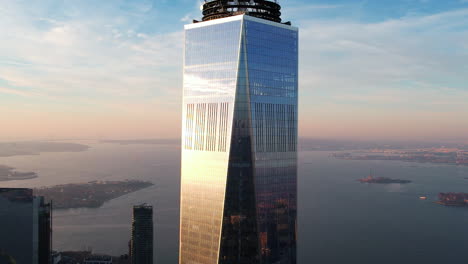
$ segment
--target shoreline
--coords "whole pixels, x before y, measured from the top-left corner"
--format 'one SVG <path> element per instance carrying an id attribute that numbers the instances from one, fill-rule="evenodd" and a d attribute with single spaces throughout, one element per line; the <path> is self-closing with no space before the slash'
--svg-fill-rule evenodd
<path id="1" fill-rule="evenodd" d="M 86 208 L 100 208 L 107 202 L 131 193 L 153 186 L 153 183 L 145 181 L 129 180 L 123 181 L 94 181 L 85 183 L 58 185 L 48 187 L 34 188 L 34 194 L 38 196 L 44 196 L 47 201 L 51 200 L 54 208 L 54 210 L 62 210 Z"/>
<path id="2" fill-rule="evenodd" d="M 28 180 L 38 178 L 39 176 L 37 173 L 33 172 L 20 172 L 16 171 L 16 168 L 11 167 L 3 165 L 0 165 L 0 182 L 13 181 Z"/>
<path id="3" fill-rule="evenodd" d="M 466 204 L 452 204 L 439 201 L 434 201 L 433 203 L 440 205 L 442 205 L 448 207 L 468 207 L 468 205 Z"/>

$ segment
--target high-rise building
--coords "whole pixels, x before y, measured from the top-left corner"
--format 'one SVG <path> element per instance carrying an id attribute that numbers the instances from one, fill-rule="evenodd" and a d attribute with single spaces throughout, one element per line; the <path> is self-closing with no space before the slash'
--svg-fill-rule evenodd
<path id="1" fill-rule="evenodd" d="M 0 188 L 0 263 L 21 263 L 44 264 L 49 264 L 51 257 L 51 223 L 51 204 L 46 204 L 43 197 L 34 197 L 32 189 L 12 188 Z"/>
<path id="2" fill-rule="evenodd" d="M 181 179 L 180 264 L 249 264 L 253 263 L 272 264 L 296 264 L 297 180 L 298 52 L 298 29 L 287 23 L 281 23 L 280 8 L 276 1 L 256 0 L 214 0 L 203 3 L 203 20 L 185 26 L 185 41 Z"/>
<path id="3" fill-rule="evenodd" d="M 132 236 L 131 243 L 131 254 L 132 264 L 153 264 L 153 210 L 152 206 L 145 204 L 140 205 L 133 206 Z"/>
<path id="4" fill-rule="evenodd" d="M 46 203 L 44 197 L 35 197 L 38 203 L 37 207 L 38 223 L 38 264 L 47 264 L 51 263 L 52 241 L 52 202 Z"/>

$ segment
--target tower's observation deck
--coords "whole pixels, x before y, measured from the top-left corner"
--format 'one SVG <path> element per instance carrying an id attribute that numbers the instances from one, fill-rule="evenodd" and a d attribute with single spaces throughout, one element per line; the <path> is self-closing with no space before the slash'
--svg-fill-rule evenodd
<path id="1" fill-rule="evenodd" d="M 281 23 L 281 7 L 276 0 L 271 1 L 265 0 L 206 0 L 202 7 L 203 15 L 202 20 L 205 21 L 227 17 L 236 15 L 243 14 L 268 20 L 276 22 Z"/>

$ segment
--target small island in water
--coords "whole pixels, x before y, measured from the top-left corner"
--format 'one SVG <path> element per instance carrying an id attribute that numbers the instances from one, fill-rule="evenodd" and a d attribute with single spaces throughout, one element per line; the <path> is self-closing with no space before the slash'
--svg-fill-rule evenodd
<path id="1" fill-rule="evenodd" d="M 96 181 L 80 184 L 73 184 L 59 185 L 34 189 L 34 194 L 38 196 L 44 196 L 46 200 L 52 200 L 53 208 L 58 209 L 87 208 L 97 208 L 102 206 L 106 202 L 124 195 L 152 186 L 153 184 L 150 182 L 131 180 L 127 180 L 123 181 Z"/>
<path id="2" fill-rule="evenodd" d="M 447 206 L 449 206 L 468 207 L 468 193 L 439 193 L 438 198 L 439 196 L 439 201 L 436 202 L 436 203 Z"/>
<path id="3" fill-rule="evenodd" d="M 412 182 L 409 180 L 394 179 L 382 177 L 374 177 L 372 173 L 371 171 L 371 173 L 368 177 L 361 179 L 357 180 L 362 183 L 381 184 L 407 184 Z"/>
<path id="4" fill-rule="evenodd" d="M 0 181 L 6 181 L 21 180 L 25 180 L 37 178 L 39 176 L 34 172 L 21 172 L 15 171 L 15 169 L 11 167 L 0 165 Z"/>

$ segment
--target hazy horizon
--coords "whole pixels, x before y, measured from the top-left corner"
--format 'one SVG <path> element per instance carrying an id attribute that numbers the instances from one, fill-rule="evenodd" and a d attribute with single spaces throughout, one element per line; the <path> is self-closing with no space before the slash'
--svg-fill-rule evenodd
<path id="1" fill-rule="evenodd" d="M 299 135 L 299 146 L 306 145 L 309 143 L 333 143 L 345 145 L 349 143 L 364 144 L 410 144 L 431 144 L 435 145 L 440 144 L 446 144 L 450 145 L 455 144 L 468 145 L 468 139 L 451 138 L 441 139 L 432 139 L 428 140 L 422 139 L 394 138 L 363 138 L 341 137 L 306 137 Z M 36 138 L 20 138 L 0 139 L 0 144 L 19 143 L 26 143 L 30 142 L 34 143 L 41 142 L 64 142 L 62 143 L 71 142 L 89 141 L 91 142 L 96 141 L 104 143 L 131 144 L 179 144 L 181 139 L 179 135 L 175 137 L 159 138 L 147 138 L 143 137 L 137 138 L 126 137 L 118 138 L 109 138 L 105 137 L 97 138 L 74 137 Z"/>

